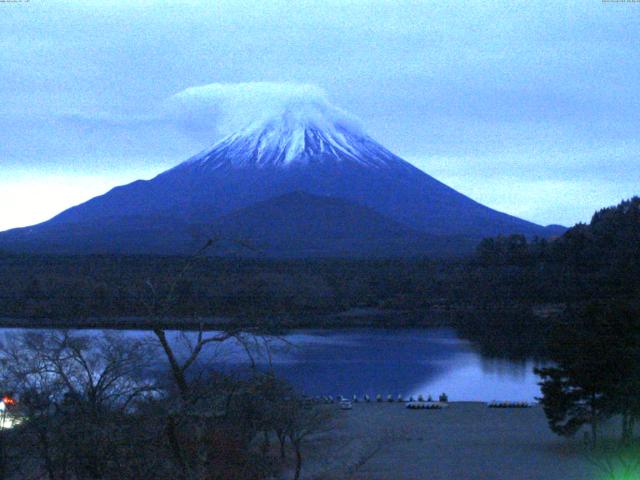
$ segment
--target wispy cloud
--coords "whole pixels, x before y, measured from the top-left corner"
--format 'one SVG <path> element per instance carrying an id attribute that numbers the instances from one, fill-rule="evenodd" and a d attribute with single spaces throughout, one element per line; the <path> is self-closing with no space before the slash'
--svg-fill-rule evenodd
<path id="1" fill-rule="evenodd" d="M 360 123 L 357 118 L 332 104 L 326 91 L 317 85 L 288 82 L 241 82 L 239 83 L 214 83 L 190 87 L 173 95 L 164 103 L 163 118 L 176 122 L 183 128 L 201 138 L 204 133 L 210 139 L 215 135 L 226 135 L 256 122 L 260 122 L 271 117 L 281 115 L 288 111 L 303 111 L 307 114 L 330 118 L 336 122 L 346 123 L 355 128 L 360 128 Z"/>

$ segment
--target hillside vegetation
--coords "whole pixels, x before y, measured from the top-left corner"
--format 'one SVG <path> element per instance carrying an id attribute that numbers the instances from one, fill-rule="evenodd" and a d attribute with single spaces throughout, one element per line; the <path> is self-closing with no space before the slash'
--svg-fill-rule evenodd
<path id="1" fill-rule="evenodd" d="M 640 293 L 640 198 L 635 198 L 596 212 L 589 224 L 578 224 L 555 240 L 534 239 L 530 243 L 521 235 L 485 239 L 479 245 L 475 255 L 464 259 L 333 259 L 279 260 L 202 257 L 193 259 L 176 256 L 127 256 L 105 255 L 71 256 L 0 254 L 0 316 L 27 318 L 71 318 L 133 316 L 145 316 L 144 300 L 151 284 L 160 291 L 169 289 L 189 261 L 192 267 L 177 281 L 176 298 L 170 314 L 177 316 L 261 316 L 275 314 L 329 313 L 364 307 L 388 310 L 434 311 L 528 310 L 546 305 L 574 305 L 599 299 L 620 298 L 633 301 Z"/>

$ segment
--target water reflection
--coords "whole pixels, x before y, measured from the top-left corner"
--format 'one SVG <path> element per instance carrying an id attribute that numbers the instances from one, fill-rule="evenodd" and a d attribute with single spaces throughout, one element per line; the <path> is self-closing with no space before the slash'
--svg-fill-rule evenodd
<path id="1" fill-rule="evenodd" d="M 473 352 L 457 356 L 453 367 L 446 376 L 435 379 L 429 379 L 418 387 L 417 393 L 429 393 L 435 396 L 442 392 L 446 392 L 452 400 L 480 400 L 484 401 L 499 400 L 513 400 L 532 401 L 541 394 L 537 384 L 538 378 L 533 372 L 534 364 L 530 362 L 523 362 L 513 363 L 506 360 L 484 359 Z"/>
<path id="2" fill-rule="evenodd" d="M 458 338 L 452 328 L 385 330 L 377 329 L 321 330 L 294 331 L 280 339 L 271 337 L 261 338 L 245 337 L 250 340 L 244 346 L 236 341 L 210 345 L 202 359 L 201 365 L 213 363 L 226 370 L 243 370 L 250 364 L 248 354 L 259 369 L 273 368 L 276 373 L 286 378 L 301 391 L 310 395 L 378 395 L 438 395 L 445 391 L 451 400 L 532 400 L 540 394 L 532 362 L 516 362 L 483 358 L 468 341 Z M 179 354 L 188 355 L 189 342 L 196 334 L 192 332 L 171 332 L 169 336 L 173 343 L 180 346 Z M 128 331 L 123 334 L 154 338 L 149 331 Z M 163 355 L 158 351 L 158 365 L 164 365 Z M 82 333 L 93 334 L 97 331 L 86 331 Z"/>

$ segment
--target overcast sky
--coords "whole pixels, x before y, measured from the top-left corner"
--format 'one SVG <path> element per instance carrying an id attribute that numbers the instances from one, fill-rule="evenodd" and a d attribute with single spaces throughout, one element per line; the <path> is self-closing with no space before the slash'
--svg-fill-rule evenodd
<path id="1" fill-rule="evenodd" d="M 42 221 L 63 209 L 123 183 L 152 176 L 203 149 L 274 96 L 286 95 L 291 83 L 304 83 L 359 119 L 366 131 L 389 149 L 445 183 L 491 207 L 543 224 L 588 221 L 593 211 L 640 192 L 640 3 L 611 3 L 598 0 L 527 2 L 389 1 L 185 1 L 34 0 L 0 5 L 0 230 Z M 193 87 L 211 84 L 216 94 L 206 99 L 189 95 Z M 270 88 L 252 88 L 253 82 L 269 82 Z"/>

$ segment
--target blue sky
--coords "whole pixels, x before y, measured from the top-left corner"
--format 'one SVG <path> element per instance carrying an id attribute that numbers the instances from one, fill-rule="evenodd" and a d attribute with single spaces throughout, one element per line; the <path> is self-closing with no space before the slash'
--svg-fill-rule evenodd
<path id="1" fill-rule="evenodd" d="M 0 229 L 35 223 L 119 184 L 149 177 L 188 158 L 255 113 L 274 96 L 286 95 L 288 83 L 312 84 L 336 104 L 359 118 L 366 131 L 388 148 L 440 180 L 487 205 L 543 224 L 588 221 L 594 210 L 640 193 L 640 3 L 614 3 L 586 0 L 576 2 L 316 1 L 187 1 L 34 0 L 0 6 Z M 209 84 L 223 85 L 215 97 L 193 102 L 176 102 L 189 88 Z M 236 85 L 270 82 L 274 89 L 244 89 Z"/>

